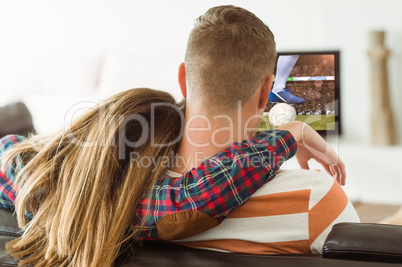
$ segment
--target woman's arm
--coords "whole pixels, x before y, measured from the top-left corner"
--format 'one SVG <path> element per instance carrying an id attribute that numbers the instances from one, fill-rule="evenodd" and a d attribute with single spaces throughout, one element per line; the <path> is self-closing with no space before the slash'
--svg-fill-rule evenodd
<path id="1" fill-rule="evenodd" d="M 153 227 L 164 216 L 183 211 L 193 211 L 205 213 L 220 222 L 227 216 L 230 211 L 241 205 L 259 188 L 274 177 L 282 163 L 289 159 L 296 153 L 297 145 L 292 135 L 288 131 L 270 130 L 261 133 L 240 143 L 234 143 L 227 149 L 206 160 L 197 167 L 179 177 L 167 177 L 151 188 L 147 198 L 143 200 L 137 212 L 140 217 L 145 220 L 148 227 Z M 156 232 L 149 235 L 156 237 Z"/>
<path id="2" fill-rule="evenodd" d="M 16 175 L 16 168 L 21 167 L 19 162 L 19 158 L 14 159 L 14 164 L 12 164 L 5 166 L 2 162 L 1 158 L 4 153 L 8 150 L 14 147 L 25 139 L 23 136 L 15 135 L 7 135 L 7 136 L 0 138 L 0 208 L 10 209 L 10 210 L 14 209 L 14 205 L 16 196 L 16 192 L 14 186 Z"/>
<path id="3" fill-rule="evenodd" d="M 346 175 L 345 166 L 344 164 L 335 151 L 319 134 L 306 123 L 298 121 L 292 121 L 294 122 L 289 122 L 277 128 L 291 132 L 298 144 L 298 149 L 296 156 L 298 162 L 302 169 L 309 169 L 308 161 L 313 158 L 322 165 L 328 173 L 332 175 L 341 185 L 345 185 Z"/>

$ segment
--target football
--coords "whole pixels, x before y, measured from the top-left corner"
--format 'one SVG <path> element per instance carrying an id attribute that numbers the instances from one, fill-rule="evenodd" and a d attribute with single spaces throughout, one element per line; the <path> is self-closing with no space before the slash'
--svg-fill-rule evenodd
<path id="1" fill-rule="evenodd" d="M 269 112 L 269 123 L 274 127 L 278 127 L 288 122 L 297 120 L 296 119 L 296 112 L 295 108 L 288 104 L 284 103 L 279 103 L 274 106 L 273 106 Z"/>

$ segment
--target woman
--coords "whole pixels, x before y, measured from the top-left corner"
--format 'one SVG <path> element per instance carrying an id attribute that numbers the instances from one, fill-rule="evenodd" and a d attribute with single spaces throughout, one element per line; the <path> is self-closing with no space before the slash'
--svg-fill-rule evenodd
<path id="1" fill-rule="evenodd" d="M 216 226 L 235 208 L 242 204 L 260 187 L 275 176 L 281 164 L 295 154 L 297 145 L 291 134 L 286 131 L 267 131 L 239 143 L 234 143 L 227 149 L 204 161 L 200 166 L 177 178 L 168 178 L 167 172 L 181 136 L 183 123 L 182 116 L 183 104 L 175 102 L 174 98 L 166 92 L 143 88 L 125 91 L 112 97 L 74 122 L 70 128 L 49 136 L 38 135 L 27 139 L 13 135 L 1 138 L 0 207 L 15 209 L 19 225 L 24 231 L 22 236 L 7 244 L 8 252 L 20 261 L 20 265 L 51 266 L 111 266 L 128 240 L 184 238 Z M 186 225 L 186 229 L 176 229 L 184 223 L 171 216 L 180 211 L 185 219 L 195 222 Z M 156 164 L 138 164 L 137 158 L 148 159 Z M 242 169 L 251 169 L 254 176 L 242 175 Z"/>
<path id="2" fill-rule="evenodd" d="M 106 100 L 104 104 L 87 113 L 74 123 L 69 130 L 60 132 L 51 136 L 35 136 L 26 140 L 14 135 L 3 139 L 3 150 L 9 150 L 3 154 L 1 161 L 3 176 L 3 187 L 5 177 L 16 177 L 15 182 L 8 179 L 6 184 L 18 192 L 16 200 L 11 197 L 10 202 L 14 200 L 19 226 L 25 230 L 23 236 L 11 242 L 7 246 L 9 252 L 15 257 L 21 260 L 21 264 L 34 264 L 40 266 L 68 265 L 77 266 L 111 266 L 123 242 L 137 233 L 126 227 L 133 221 L 135 208 L 143 197 L 148 189 L 164 171 L 167 167 L 158 166 L 154 169 L 131 165 L 129 156 L 130 150 L 135 150 L 144 157 L 156 155 L 169 156 L 174 151 L 177 142 L 170 145 L 157 147 L 149 145 L 150 140 L 146 140 L 146 144 L 130 149 L 124 144 L 139 140 L 143 132 L 141 121 L 129 117 L 136 113 L 149 121 L 152 103 L 166 103 L 172 105 L 160 105 L 154 108 L 155 130 L 154 141 L 160 144 L 170 143 L 180 135 L 181 123 L 181 116 L 174 107 L 177 103 L 168 93 L 147 89 L 136 89 L 120 93 Z M 26 212 L 35 214 L 28 223 L 25 218 Z M 20 143 L 12 148 L 13 143 Z"/>

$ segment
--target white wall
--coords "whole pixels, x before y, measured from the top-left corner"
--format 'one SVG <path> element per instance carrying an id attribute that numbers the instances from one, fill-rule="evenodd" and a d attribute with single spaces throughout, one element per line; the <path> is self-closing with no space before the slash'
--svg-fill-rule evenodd
<path id="1" fill-rule="evenodd" d="M 106 96 L 116 91 L 141 86 L 154 87 L 167 90 L 179 97 L 176 75 L 177 66 L 183 60 L 186 40 L 194 19 L 212 6 L 229 3 L 247 8 L 268 24 L 275 35 L 278 51 L 295 50 L 317 50 L 340 49 L 341 55 L 343 129 L 347 139 L 363 143 L 369 143 L 370 96 L 368 59 L 366 53 L 368 46 L 368 31 L 378 29 L 387 30 L 386 43 L 392 53 L 389 61 L 392 102 L 398 124 L 398 136 L 402 135 L 402 88 L 402 83 L 399 77 L 402 73 L 402 0 L 348 0 L 326 1 L 317 0 L 257 1 L 204 1 L 173 0 L 167 1 L 41 1 L 1 1 L 0 6 L 0 90 L 3 96 L 1 103 L 26 96 L 26 91 L 51 94 L 86 95 L 96 90 Z"/>
<path id="2" fill-rule="evenodd" d="M 343 128 L 346 137 L 357 142 L 369 143 L 369 129 L 370 97 L 368 60 L 366 54 L 368 46 L 368 30 L 383 29 L 387 31 L 386 43 L 392 52 L 389 62 L 391 91 L 394 109 L 398 123 L 398 136 L 402 134 L 402 107 L 402 83 L 398 76 L 402 74 L 402 20 L 401 15 L 402 1 L 394 0 L 348 0 L 326 1 L 317 0 L 293 1 L 196 1 L 178 0 L 159 1 L 2 1 L 0 5 L 0 89 L 3 94 L 9 94 L 3 100 L 14 99 L 28 91 L 57 94 L 70 92 L 74 93 L 99 89 L 106 95 L 115 91 L 140 86 L 156 87 L 170 91 L 179 97 L 176 76 L 177 65 L 183 60 L 186 40 L 194 19 L 213 5 L 230 3 L 244 7 L 255 13 L 270 26 L 276 37 L 278 51 L 340 49 L 341 56 Z M 101 70 L 101 80 L 95 79 Z"/>
<path id="3" fill-rule="evenodd" d="M 118 91 L 141 86 L 167 90 L 179 98 L 180 94 L 177 83 L 177 70 L 179 63 L 183 61 L 187 38 L 195 18 L 202 14 L 211 6 L 223 4 L 233 4 L 247 8 L 267 23 L 275 35 L 278 51 L 295 50 L 341 50 L 341 85 L 344 139 L 344 144 L 336 144 L 338 152 L 346 157 L 352 175 L 349 189 L 352 195 L 365 200 L 383 201 L 401 203 L 399 191 L 390 189 L 401 188 L 396 182 L 402 183 L 402 179 L 398 166 L 387 165 L 387 155 L 389 150 L 371 150 L 365 146 L 370 141 L 370 104 L 369 61 L 366 55 L 369 31 L 380 29 L 387 31 L 386 44 L 392 52 L 389 62 L 390 85 L 393 107 L 398 125 L 399 142 L 402 143 L 402 62 L 402 0 L 338 0 L 334 1 L 310 0 L 263 1 L 259 0 L 230 1 L 214 0 L 191 1 L 187 0 L 116 1 L 106 0 L 88 1 L 84 0 L 66 1 L 0 1 L 0 105 L 19 99 L 23 100 L 32 111 L 36 128 L 40 132 L 47 132 L 61 127 L 71 114 L 90 105 L 86 103 L 76 104 L 83 101 L 95 101 Z M 381 178 L 382 193 L 377 195 L 373 185 Z M 402 151 L 400 147 L 392 151 L 394 158 Z M 382 166 L 386 166 L 388 175 L 381 177 L 383 172 Z M 362 176 L 364 166 L 368 167 Z M 362 157 L 359 151 L 367 154 Z"/>

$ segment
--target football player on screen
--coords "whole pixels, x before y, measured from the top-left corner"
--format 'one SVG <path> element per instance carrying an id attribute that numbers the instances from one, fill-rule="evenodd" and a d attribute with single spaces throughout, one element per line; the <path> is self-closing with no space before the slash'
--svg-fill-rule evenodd
<path id="1" fill-rule="evenodd" d="M 289 76 L 294 66 L 298 59 L 299 55 L 287 55 L 285 56 L 283 55 L 278 58 L 276 75 L 275 80 L 273 87 L 269 96 L 269 101 L 275 103 L 281 103 L 294 104 L 298 105 L 303 103 L 307 100 L 301 98 L 294 95 L 292 90 L 286 88 L 286 83 Z"/>

